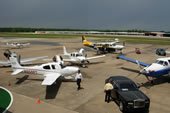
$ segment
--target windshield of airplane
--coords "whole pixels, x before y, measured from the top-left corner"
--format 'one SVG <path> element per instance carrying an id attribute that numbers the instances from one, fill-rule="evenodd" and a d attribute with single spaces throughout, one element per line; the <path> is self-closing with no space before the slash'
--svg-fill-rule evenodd
<path id="1" fill-rule="evenodd" d="M 76 54 L 76 57 L 80 56 L 84 56 L 81 54 Z"/>
<path id="2" fill-rule="evenodd" d="M 80 54 L 76 53 L 77 54 L 71 54 L 71 56 L 75 57 L 82 56 L 84 55 Z"/>
<path id="3" fill-rule="evenodd" d="M 121 91 L 131 91 L 138 90 L 135 88 L 137 88 L 134 84 L 130 83 L 126 82 L 128 83 L 121 83 L 120 86 Z"/>
<path id="4" fill-rule="evenodd" d="M 112 46 L 116 46 L 116 44 L 112 44 Z"/>
<path id="5" fill-rule="evenodd" d="M 155 63 L 165 66 L 169 65 L 168 64 L 168 62 L 160 60 L 156 60 L 157 61 Z"/>

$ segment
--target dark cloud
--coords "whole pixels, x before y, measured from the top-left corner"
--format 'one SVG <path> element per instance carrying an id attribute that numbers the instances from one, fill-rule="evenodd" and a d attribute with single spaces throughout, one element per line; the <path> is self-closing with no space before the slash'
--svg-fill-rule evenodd
<path id="1" fill-rule="evenodd" d="M 169 5 L 170 1 L 166 0 L 160 1 L 162 0 L 47 0 L 0 0 L 0 27 L 9 27 L 13 26 L 22 27 L 39 27 L 62 28 L 70 28 L 103 29 L 134 29 L 155 30 L 170 30 L 170 17 L 169 13 L 170 9 Z"/>

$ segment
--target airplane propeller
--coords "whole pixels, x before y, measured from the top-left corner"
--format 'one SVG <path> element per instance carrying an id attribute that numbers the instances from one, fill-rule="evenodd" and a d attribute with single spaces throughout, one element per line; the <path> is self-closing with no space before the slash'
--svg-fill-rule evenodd
<path id="1" fill-rule="evenodd" d="M 144 75 L 149 82 L 149 83 L 153 83 L 152 82 L 148 77 L 146 74 L 147 73 L 146 70 L 143 69 L 139 71 L 139 70 L 132 69 L 123 67 L 120 68 L 122 69 L 133 72 L 137 73 L 137 76 L 135 78 L 139 77 L 141 74 Z"/>

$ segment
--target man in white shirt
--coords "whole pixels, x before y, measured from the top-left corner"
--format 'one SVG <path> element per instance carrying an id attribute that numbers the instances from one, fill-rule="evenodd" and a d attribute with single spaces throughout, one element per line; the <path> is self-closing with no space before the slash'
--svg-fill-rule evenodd
<path id="1" fill-rule="evenodd" d="M 104 89 L 105 94 L 106 92 L 105 98 L 105 102 L 109 103 L 110 101 L 111 94 L 111 90 L 115 89 L 114 88 L 112 84 L 111 85 L 111 80 L 109 80 L 109 82 L 105 84 Z"/>
<path id="2" fill-rule="evenodd" d="M 80 70 L 79 70 L 75 78 L 77 80 L 77 84 L 78 86 L 77 90 L 80 90 L 81 89 L 81 85 L 80 84 L 83 78 L 81 72 L 80 74 Z"/>

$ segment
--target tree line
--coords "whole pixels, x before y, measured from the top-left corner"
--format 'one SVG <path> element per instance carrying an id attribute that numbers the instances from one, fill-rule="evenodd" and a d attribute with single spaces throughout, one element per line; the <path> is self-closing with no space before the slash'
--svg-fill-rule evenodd
<path id="1" fill-rule="evenodd" d="M 139 30 L 135 29 L 129 30 L 103 30 L 89 29 L 63 29 L 49 28 L 25 28 L 15 27 L 11 27 L 5 28 L 7 27 L 1 27 L 0 30 L 0 32 L 28 32 L 43 31 L 92 31 L 107 32 L 139 32 L 140 33 L 149 32 L 151 31 Z"/>

